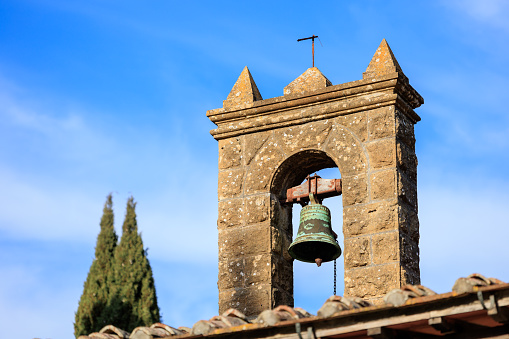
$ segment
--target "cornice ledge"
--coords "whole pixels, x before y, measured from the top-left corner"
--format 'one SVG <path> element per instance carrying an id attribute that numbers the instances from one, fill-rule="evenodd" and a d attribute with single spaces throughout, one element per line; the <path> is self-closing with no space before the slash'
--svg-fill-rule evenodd
<path id="1" fill-rule="evenodd" d="M 399 74 L 396 89 L 397 93 L 403 97 L 407 102 L 412 109 L 414 109 L 422 105 L 424 101 L 423 97 L 411 86 L 407 77 L 403 74 Z"/>
<path id="2" fill-rule="evenodd" d="M 287 110 L 282 110 L 280 114 L 273 114 L 260 117 L 252 118 L 239 119 L 235 121 L 231 121 L 220 123 L 218 128 L 210 131 L 211 135 L 217 140 L 236 136 L 249 133 L 302 124 L 314 121 L 329 119 L 333 118 L 337 116 L 346 115 L 362 111 L 369 110 L 396 104 L 397 95 L 388 91 L 378 91 L 357 102 L 348 102 L 341 100 L 336 100 L 337 104 L 323 107 L 318 113 L 312 110 L 301 110 L 302 106 Z M 297 110 L 301 112 L 291 113 Z M 281 116 L 287 113 L 287 117 Z"/>
<path id="3" fill-rule="evenodd" d="M 230 110 L 223 108 L 209 110 L 206 114 L 209 119 L 217 125 L 220 122 L 231 120 L 236 120 L 252 116 L 261 115 L 268 112 L 291 108 L 297 106 L 308 105 L 336 99 L 354 96 L 360 93 L 367 93 L 392 87 L 395 87 L 398 79 L 398 72 L 393 72 L 377 78 L 364 79 L 327 87 L 319 90 L 309 92 L 304 95 L 287 95 L 253 102 L 250 107 L 239 109 L 232 109 Z"/>

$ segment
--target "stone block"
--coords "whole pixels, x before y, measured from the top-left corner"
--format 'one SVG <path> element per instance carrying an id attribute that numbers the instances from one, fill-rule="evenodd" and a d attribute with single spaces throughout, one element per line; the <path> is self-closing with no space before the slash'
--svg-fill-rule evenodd
<path id="1" fill-rule="evenodd" d="M 289 293 L 285 290 L 283 290 L 277 287 L 273 287 L 272 290 L 272 301 L 271 308 L 274 308 L 281 305 L 286 305 L 292 307 L 294 307 L 294 301 L 293 294 Z"/>
<path id="2" fill-rule="evenodd" d="M 271 227 L 271 249 L 272 253 L 278 254 L 282 254 L 284 250 L 283 247 L 284 240 L 284 236 L 281 231 L 273 227 Z"/>
<path id="3" fill-rule="evenodd" d="M 372 236 L 373 262 L 375 265 L 380 264 L 384 264 L 392 262 L 395 262 L 399 260 L 399 231 L 394 231 L 388 233 L 376 234 Z"/>
<path id="4" fill-rule="evenodd" d="M 254 286 L 260 284 L 266 284 L 271 282 L 272 273 L 273 267 L 270 254 L 263 254 L 265 255 L 260 255 L 245 257 L 245 272 L 246 270 L 245 282 L 246 286 Z"/>
<path id="5" fill-rule="evenodd" d="M 391 138 L 387 139 L 382 139 L 365 144 L 368 152 L 370 169 L 373 170 L 381 169 L 390 167 L 394 167 L 396 164 L 396 157 L 395 153 L 396 149 L 395 138 Z"/>
<path id="6" fill-rule="evenodd" d="M 283 160 L 285 158 L 276 141 L 271 137 L 261 148 L 252 160 L 247 171 L 245 182 L 245 194 L 248 195 L 258 193 L 263 193 L 268 192 L 270 179 L 278 166 Z"/>
<path id="7" fill-rule="evenodd" d="M 418 243 L 416 243 L 410 239 L 406 237 L 402 236 L 401 238 L 400 251 L 401 259 L 400 259 L 402 267 L 405 267 L 408 271 L 419 272 L 419 250 Z"/>
<path id="8" fill-rule="evenodd" d="M 411 206 L 417 210 L 417 189 L 416 185 L 412 182 L 405 176 L 398 172 L 398 197 L 403 201 Z"/>
<path id="9" fill-rule="evenodd" d="M 343 208 L 343 232 L 346 237 L 350 237 L 369 234 L 391 230 L 397 230 L 398 212 L 397 200 L 395 199 L 392 201 L 384 201 L 361 205 L 347 206 Z"/>
<path id="10" fill-rule="evenodd" d="M 275 254 L 281 254 L 283 259 L 289 262 L 293 262 L 294 259 L 291 256 L 288 251 L 289 247 L 292 242 L 292 234 L 288 232 L 279 230 L 273 228 L 272 249 Z M 276 252 L 276 249 L 280 250 L 280 252 Z"/>
<path id="11" fill-rule="evenodd" d="M 414 208 L 403 203 L 398 209 L 398 223 L 401 230 L 403 234 L 404 234 L 414 241 L 415 243 L 419 243 L 419 223 L 418 216 Z"/>
<path id="12" fill-rule="evenodd" d="M 417 177 L 417 158 L 414 151 L 410 149 L 407 145 L 398 140 L 396 144 L 396 156 L 398 169 L 399 169 L 408 177 L 410 181 L 416 183 Z"/>
<path id="13" fill-rule="evenodd" d="M 273 275 L 272 279 L 274 284 L 283 291 L 287 291 L 288 293 L 293 294 L 293 263 L 285 260 L 285 259 L 273 256 L 273 262 L 274 266 Z"/>
<path id="14" fill-rule="evenodd" d="M 354 296 L 368 299 L 382 297 L 392 289 L 401 287 L 400 276 L 400 267 L 398 263 L 382 265 L 358 268 L 357 269 L 345 270 L 345 296 Z"/>
<path id="15" fill-rule="evenodd" d="M 271 297 L 272 293 L 271 289 L 271 285 L 267 284 L 268 285 L 259 285 L 250 287 L 238 288 L 220 291 L 219 294 L 219 314 L 221 314 L 230 308 L 234 308 L 242 312 L 247 316 L 256 316 L 264 310 L 270 309 L 271 303 Z"/>
<path id="16" fill-rule="evenodd" d="M 243 251 L 245 255 L 270 254 L 271 238 L 271 232 L 270 225 L 267 221 L 267 223 L 259 224 L 243 227 L 244 246 Z"/>
<path id="17" fill-rule="evenodd" d="M 316 148 L 320 149 L 328 136 L 331 129 L 332 124 L 330 120 L 326 120 L 324 121 L 312 122 L 302 125 L 297 125 L 275 131 L 275 139 L 277 140 L 277 144 L 281 146 L 282 150 L 287 154 L 291 154 L 298 150 L 310 148 Z"/>
<path id="18" fill-rule="evenodd" d="M 415 285 L 420 285 L 421 283 L 420 276 L 420 272 L 417 266 L 417 270 L 409 269 L 402 266 L 401 269 L 401 277 L 402 281 L 401 284 L 404 285 L 408 284 Z"/>
<path id="19" fill-rule="evenodd" d="M 235 228 L 223 229 L 219 229 L 218 236 L 218 252 L 220 261 L 242 256 L 245 254 L 245 243 L 244 232 L 243 227 L 233 227 Z"/>
<path id="20" fill-rule="evenodd" d="M 361 204 L 367 202 L 368 198 L 368 192 L 367 187 L 368 187 L 366 175 L 363 174 L 359 175 L 345 177 L 342 177 L 342 186 L 343 194 L 342 192 L 343 200 L 343 207 L 348 206 L 356 204 Z"/>
<path id="21" fill-rule="evenodd" d="M 362 148 L 362 142 L 352 135 L 353 134 L 341 125 L 334 125 L 326 145 L 324 149 L 334 160 L 339 167 L 342 177 L 357 175 L 364 173 L 367 169 L 367 165 L 366 156 Z"/>
<path id="22" fill-rule="evenodd" d="M 244 135 L 243 146 L 244 150 L 243 151 L 244 165 L 249 165 L 255 156 L 267 140 L 272 134 L 272 131 L 267 131 L 263 132 L 256 133 Z"/>
<path id="23" fill-rule="evenodd" d="M 226 170 L 218 173 L 218 196 L 219 200 L 236 197 L 241 195 L 243 186 L 244 172 L 243 168 L 238 168 L 236 169 Z"/>
<path id="24" fill-rule="evenodd" d="M 344 241 L 344 260 L 345 270 L 358 267 L 366 266 L 371 264 L 371 254 L 370 237 L 362 237 L 360 238 L 346 238 Z"/>
<path id="25" fill-rule="evenodd" d="M 242 225 L 243 221 L 244 203 L 242 198 L 238 199 L 226 200 L 218 202 L 218 228 L 224 228 Z"/>
<path id="26" fill-rule="evenodd" d="M 265 193 L 267 194 L 248 197 L 245 200 L 245 207 L 246 212 L 245 217 L 246 224 L 252 224 L 262 222 L 267 220 L 269 216 L 270 202 L 270 193 Z"/>
<path id="27" fill-rule="evenodd" d="M 353 133 L 361 142 L 365 142 L 368 138 L 368 118 L 366 112 L 359 112 L 357 113 L 344 115 L 338 117 L 334 119 L 334 122 L 345 127 Z"/>
<path id="28" fill-rule="evenodd" d="M 233 288 L 244 287 L 245 283 L 245 274 L 246 270 L 244 264 L 244 258 L 236 258 L 229 260 L 223 260 L 219 262 L 218 273 L 218 286 L 219 290 L 224 290 Z"/>
<path id="29" fill-rule="evenodd" d="M 395 123 L 395 128 L 397 137 L 401 140 L 413 151 L 415 151 L 415 140 L 414 125 L 403 112 L 397 111 L 395 117 L 396 118 Z"/>
<path id="30" fill-rule="evenodd" d="M 388 106 L 368 111 L 368 126 L 369 140 L 374 140 L 389 137 L 395 137 L 395 111 L 393 106 Z"/>
<path id="31" fill-rule="evenodd" d="M 292 217 L 292 206 L 288 205 L 281 205 L 279 201 L 275 195 L 271 193 L 271 226 L 281 230 L 291 232 L 292 227 L 291 223 Z"/>
<path id="32" fill-rule="evenodd" d="M 370 178 L 371 188 L 371 200 L 379 200 L 392 199 L 396 197 L 396 172 L 393 168 L 388 170 L 381 171 L 371 174 Z"/>
<path id="33" fill-rule="evenodd" d="M 308 69 L 302 74 L 284 88 L 284 95 L 301 95 L 321 89 L 322 89 L 333 84 L 322 74 L 318 68 L 314 67 Z"/>
<path id="34" fill-rule="evenodd" d="M 231 138 L 219 140 L 218 144 L 219 148 L 219 158 L 218 163 L 219 169 L 226 169 L 234 167 L 240 166 L 242 161 L 242 152 L 241 139 L 242 138 L 238 137 Z"/>

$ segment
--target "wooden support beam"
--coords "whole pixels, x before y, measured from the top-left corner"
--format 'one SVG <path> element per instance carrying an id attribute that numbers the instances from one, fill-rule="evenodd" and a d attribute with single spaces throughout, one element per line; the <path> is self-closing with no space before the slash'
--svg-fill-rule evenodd
<path id="1" fill-rule="evenodd" d="M 388 339 L 395 338 L 395 332 L 390 329 L 389 329 L 382 327 L 374 327 L 376 328 L 371 328 L 367 330 L 367 336 L 368 336 L 374 339 Z"/>
<path id="2" fill-rule="evenodd" d="M 490 304 L 491 304 L 490 308 L 487 313 L 491 318 L 497 322 L 505 324 L 509 324 L 509 307 L 501 307 L 499 306 L 496 298 L 495 295 L 491 295 L 490 298 Z"/>
<path id="3" fill-rule="evenodd" d="M 448 334 L 456 332 L 454 325 L 446 320 L 445 317 L 433 317 L 435 318 L 431 318 L 428 320 L 428 324 L 434 328 L 436 330 L 443 334 Z"/>

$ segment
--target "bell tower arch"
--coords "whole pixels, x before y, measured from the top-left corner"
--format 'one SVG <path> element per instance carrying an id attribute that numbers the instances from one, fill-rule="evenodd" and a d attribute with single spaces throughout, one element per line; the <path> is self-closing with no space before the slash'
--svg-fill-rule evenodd
<path id="1" fill-rule="evenodd" d="M 376 303 L 391 289 L 410 283 L 420 283 L 419 266 L 416 167 L 414 124 L 421 119 L 413 110 L 423 103 L 423 99 L 409 84 L 387 43 L 383 39 L 361 80 L 334 85 L 315 67 L 309 69 L 283 89 L 284 96 L 263 100 L 247 67 L 242 72 L 221 108 L 208 111 L 207 115 L 218 127 L 210 132 L 219 143 L 218 214 L 219 272 L 218 279 L 220 313 L 233 306 L 249 316 L 282 304 L 293 305 L 293 259 L 287 254 L 291 239 L 291 207 L 280 203 L 288 188 L 300 184 L 309 173 L 328 167 L 338 167 L 341 173 L 343 192 L 343 221 L 345 274 L 345 295 L 357 296 Z"/>

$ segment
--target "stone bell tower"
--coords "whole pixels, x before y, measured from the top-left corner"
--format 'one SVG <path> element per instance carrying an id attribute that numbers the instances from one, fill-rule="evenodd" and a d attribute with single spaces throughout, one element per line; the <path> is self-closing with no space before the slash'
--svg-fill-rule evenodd
<path id="1" fill-rule="evenodd" d="M 292 206 L 281 204 L 287 189 L 300 184 L 307 175 L 324 168 L 338 167 L 342 177 L 343 229 L 345 242 L 343 246 L 345 295 L 361 297 L 376 303 L 390 290 L 408 283 L 419 284 L 419 226 L 417 214 L 416 167 L 414 124 L 421 119 L 414 111 L 424 100 L 409 83 L 387 43 L 384 39 L 378 48 L 361 80 L 334 85 L 316 68 L 310 68 L 284 88 L 284 96 L 263 100 L 247 67 L 242 72 L 221 108 L 208 111 L 207 115 L 218 127 L 210 132 L 219 143 L 218 214 L 219 269 L 218 284 L 220 313 L 233 306 L 249 316 L 281 304 L 293 305 L 293 259 L 287 254 L 292 238 Z"/>

